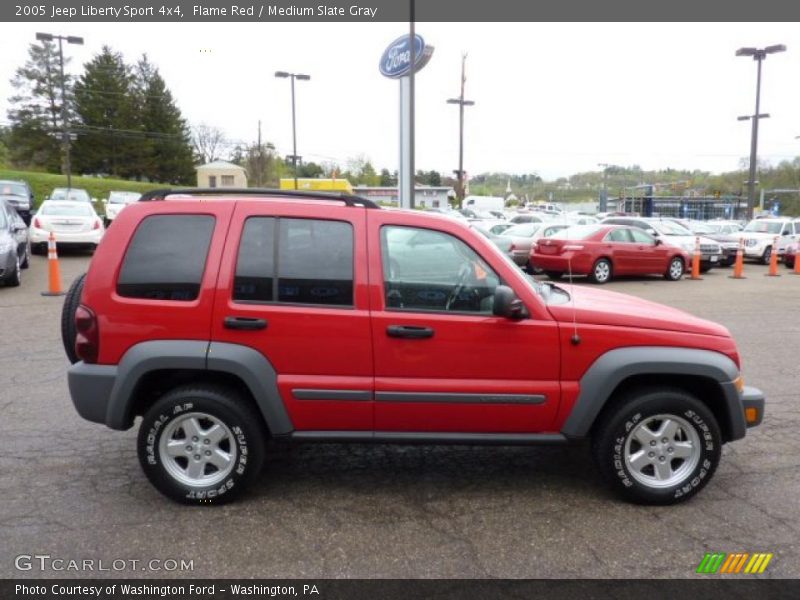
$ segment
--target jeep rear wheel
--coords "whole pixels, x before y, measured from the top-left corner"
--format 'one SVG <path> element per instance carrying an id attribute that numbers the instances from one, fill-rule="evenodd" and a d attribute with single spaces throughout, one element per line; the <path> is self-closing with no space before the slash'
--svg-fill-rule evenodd
<path id="1" fill-rule="evenodd" d="M 721 457 L 721 436 L 718 424 L 710 410 L 693 396 L 681 390 L 673 389 L 661 390 L 652 389 L 638 391 L 620 399 L 601 418 L 596 427 L 592 447 L 594 459 L 603 476 L 615 491 L 627 500 L 638 503 L 666 505 L 684 501 L 699 492 L 713 476 Z"/>
<path id="2" fill-rule="evenodd" d="M 221 504 L 233 500 L 259 475 L 265 456 L 266 431 L 260 416 L 241 395 L 229 389 L 208 385 L 190 385 L 174 389 L 156 402 L 143 418 L 138 435 L 138 453 L 141 466 L 151 483 L 164 495 L 178 502 L 189 504 Z"/>

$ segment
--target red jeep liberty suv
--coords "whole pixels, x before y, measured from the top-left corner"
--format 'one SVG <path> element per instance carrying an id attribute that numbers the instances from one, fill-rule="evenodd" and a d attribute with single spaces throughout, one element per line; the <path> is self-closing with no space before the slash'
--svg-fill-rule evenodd
<path id="1" fill-rule="evenodd" d="M 87 274 L 75 281 L 66 301 L 61 325 L 72 364 L 68 374 L 71 397 L 81 417 L 124 431 L 141 415 L 137 451 L 146 476 L 164 495 L 189 504 L 229 502 L 260 474 L 269 438 L 297 442 L 364 442 L 441 444 L 564 444 L 589 437 L 598 469 L 614 489 L 629 501 L 668 505 L 694 496 L 714 476 L 724 443 L 742 438 L 764 415 L 764 396 L 756 389 L 744 387 L 736 344 L 724 327 L 671 308 L 613 292 L 536 282 L 486 239 L 453 219 L 417 211 L 384 209 L 358 196 L 264 190 L 216 190 L 153 191 L 122 212 L 97 249 Z"/>

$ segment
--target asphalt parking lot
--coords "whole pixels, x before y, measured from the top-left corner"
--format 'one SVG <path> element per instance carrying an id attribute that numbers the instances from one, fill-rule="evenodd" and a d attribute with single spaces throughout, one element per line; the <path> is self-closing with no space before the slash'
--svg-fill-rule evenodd
<path id="1" fill-rule="evenodd" d="M 764 389 L 768 398 L 766 421 L 743 440 L 725 447 L 723 461 L 713 481 L 696 499 L 676 507 L 648 508 L 622 503 L 610 495 L 595 472 L 587 448 L 506 448 L 350 446 L 323 445 L 274 449 L 260 483 L 236 504 L 210 508 L 182 507 L 162 497 L 144 478 L 135 453 L 135 430 L 117 432 L 80 420 L 69 399 L 59 329 L 61 299 L 40 297 L 47 280 L 46 259 L 36 255 L 19 288 L 0 288 L 0 380 L 0 577 L 369 577 L 482 578 L 505 577 L 691 577 L 706 552 L 772 552 L 775 556 L 763 577 L 800 577 L 800 394 L 798 390 L 800 278 L 781 265 L 781 278 L 764 277 L 766 266 L 745 264 L 745 280 L 729 280 L 730 269 L 714 269 L 701 281 L 668 282 L 656 277 L 610 283 L 607 288 L 659 301 L 725 324 L 739 342 L 747 383 Z M 16 570 L 15 556 L 41 553 L 67 560 L 192 560 L 192 572 L 142 570 L 141 566 L 106 572 Z M 62 255 L 61 266 L 65 285 L 88 267 L 88 255 Z"/>

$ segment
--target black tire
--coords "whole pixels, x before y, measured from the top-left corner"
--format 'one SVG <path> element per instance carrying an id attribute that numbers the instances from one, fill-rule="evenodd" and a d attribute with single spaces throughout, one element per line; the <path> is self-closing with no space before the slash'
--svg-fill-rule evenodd
<path id="1" fill-rule="evenodd" d="M 638 389 L 617 400 L 600 418 L 595 428 L 592 443 L 593 457 L 602 475 L 616 493 L 632 503 L 666 505 L 685 501 L 699 492 L 713 476 L 721 457 L 721 433 L 715 417 L 707 407 L 695 397 L 679 389 L 665 388 Z M 639 443 L 636 437 L 648 424 L 648 418 L 655 427 L 663 426 L 666 420 L 652 419 L 658 416 L 667 416 L 680 425 L 674 437 L 663 445 L 660 440 L 650 441 L 647 445 Z M 669 460 L 668 469 L 675 470 L 676 481 L 651 484 L 657 476 L 656 464 L 664 464 L 664 456 Z M 652 445 L 652 450 L 640 459 L 651 464 L 646 465 L 636 474 L 628 464 L 628 451 L 633 458 L 642 449 Z M 668 453 L 675 453 L 678 442 L 695 449 L 688 459 L 674 458 L 670 461 Z M 649 427 L 644 437 L 654 432 Z"/>
<path id="2" fill-rule="evenodd" d="M 595 262 L 589 275 L 590 281 L 597 284 L 604 284 L 611 280 L 613 276 L 613 266 L 610 260 L 606 258 L 600 258 Z"/>
<path id="3" fill-rule="evenodd" d="M 730 255 L 726 260 L 724 264 L 725 267 L 730 267 L 734 265 L 736 260 L 736 255 Z"/>
<path id="4" fill-rule="evenodd" d="M 267 431 L 260 416 L 247 400 L 231 389 L 205 384 L 183 386 L 172 390 L 159 399 L 144 415 L 138 434 L 138 454 L 141 466 L 150 482 L 164 495 L 180 503 L 198 505 L 221 504 L 234 500 L 259 476 L 265 459 Z M 200 483 L 193 485 L 180 480 L 173 473 L 176 468 L 189 470 L 193 458 L 192 453 L 198 450 L 190 444 L 197 443 L 199 448 L 207 448 L 200 439 L 190 437 L 180 424 L 180 420 L 188 418 L 190 414 L 205 415 L 214 419 L 228 428 L 229 432 L 221 443 L 227 445 L 227 452 L 232 461 L 228 474 L 211 465 L 211 472 L 207 474 L 210 464 L 202 461 L 202 477 L 223 477 L 209 485 Z M 176 441 L 186 439 L 188 456 L 171 459 L 163 454 L 161 443 L 165 433 Z M 199 425 L 213 424 L 213 420 L 197 417 Z M 186 467 L 182 467 L 177 461 L 185 461 Z"/>
<path id="5" fill-rule="evenodd" d="M 62 308 L 61 323 L 61 331 L 62 341 L 66 355 L 71 363 L 74 364 L 80 360 L 75 351 L 75 342 L 77 334 L 75 322 L 75 313 L 79 305 L 83 289 L 86 274 L 84 273 L 74 280 L 67 291 Z"/>
<path id="6" fill-rule="evenodd" d="M 701 261 L 700 268 L 700 273 L 704 274 L 705 273 L 709 272 L 713 267 L 713 263 L 708 262 L 706 263 L 702 263 Z"/>
<path id="7" fill-rule="evenodd" d="M 772 246 L 767 246 L 765 249 L 764 253 L 762 255 L 761 260 L 762 264 L 768 265 L 770 262 L 772 250 Z"/>
<path id="8" fill-rule="evenodd" d="M 3 282 L 5 286 L 10 287 L 18 287 L 21 283 L 21 261 L 17 254 L 14 255 L 15 261 L 13 270 L 6 276 Z"/>
<path id="9" fill-rule="evenodd" d="M 544 271 L 545 274 L 549 279 L 554 280 L 560 280 L 563 276 L 563 272 L 551 271 Z"/>
<path id="10" fill-rule="evenodd" d="M 793 269 L 794 267 L 794 260 L 796 260 L 797 259 L 792 259 L 790 260 L 785 258 L 784 261 L 785 266 L 789 269 Z"/>
<path id="11" fill-rule="evenodd" d="M 29 243 L 26 243 L 24 249 L 24 255 L 19 266 L 23 269 L 29 268 L 30 257 L 31 247 Z"/>
<path id="12" fill-rule="evenodd" d="M 681 279 L 685 273 L 685 265 L 683 260 L 680 256 L 675 256 L 670 259 L 667 269 L 664 275 L 665 279 L 672 281 L 677 281 Z M 679 263 L 680 269 L 676 268 Z"/>

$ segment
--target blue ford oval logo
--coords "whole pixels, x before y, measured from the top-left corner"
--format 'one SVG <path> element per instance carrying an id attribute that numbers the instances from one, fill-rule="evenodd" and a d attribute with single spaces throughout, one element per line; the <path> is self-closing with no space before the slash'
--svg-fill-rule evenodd
<path id="1" fill-rule="evenodd" d="M 390 78 L 399 78 L 409 75 L 411 71 L 411 51 L 408 34 L 395 39 L 385 50 L 380 60 L 379 67 L 381 74 Z M 434 48 L 425 44 L 424 39 L 417 33 L 415 37 L 414 60 L 414 72 L 418 71 L 428 63 Z"/>

